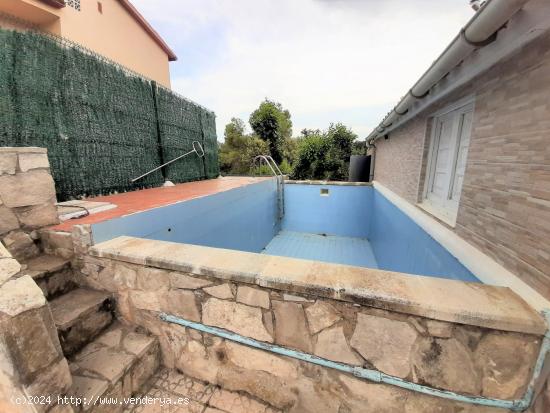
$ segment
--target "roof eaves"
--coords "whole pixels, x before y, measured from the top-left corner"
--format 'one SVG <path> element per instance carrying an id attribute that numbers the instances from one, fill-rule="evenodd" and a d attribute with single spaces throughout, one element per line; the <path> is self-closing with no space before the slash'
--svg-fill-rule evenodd
<path id="1" fill-rule="evenodd" d="M 57 8 L 62 8 L 66 6 L 66 5 L 64 0 L 40 0 L 41 2 L 46 4 L 52 7 Z"/>

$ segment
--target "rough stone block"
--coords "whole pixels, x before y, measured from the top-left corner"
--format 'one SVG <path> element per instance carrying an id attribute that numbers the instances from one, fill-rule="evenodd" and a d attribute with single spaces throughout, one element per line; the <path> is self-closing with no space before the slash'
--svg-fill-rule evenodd
<path id="1" fill-rule="evenodd" d="M 50 167 L 48 158 L 46 153 L 20 153 L 18 157 L 19 157 L 19 169 L 21 172 L 25 172 L 29 171 L 33 169 L 46 168 Z"/>
<path id="2" fill-rule="evenodd" d="M 169 272 L 165 270 L 148 267 L 140 267 L 137 271 L 137 288 L 143 290 L 150 291 L 167 290 L 170 286 L 170 281 Z"/>
<path id="3" fill-rule="evenodd" d="M 125 351 L 138 357 L 142 357 L 153 345 L 155 340 L 151 337 L 138 333 L 130 332 L 125 335 L 122 344 Z"/>
<path id="4" fill-rule="evenodd" d="M 344 391 L 346 395 L 346 401 L 348 401 L 348 412 L 357 412 L 376 413 L 380 412 L 397 413 L 403 413 L 408 402 L 408 394 L 397 387 L 374 383 L 347 375 L 341 374 L 338 379 L 344 386 Z M 437 413 L 433 410 L 428 409 L 426 410 L 418 410 L 414 413 Z M 439 413 L 455 413 L 454 410 L 437 412 Z"/>
<path id="5" fill-rule="evenodd" d="M 332 325 L 342 318 L 341 317 L 332 305 L 327 302 L 318 300 L 315 304 L 306 308 L 306 312 L 309 328 L 311 333 L 315 334 L 324 329 Z"/>
<path id="6" fill-rule="evenodd" d="M 26 207 L 14 208 L 16 214 L 22 227 L 32 229 L 34 229 L 57 224 L 59 221 L 56 208 L 54 204 L 50 202 L 45 204 Z"/>
<path id="7" fill-rule="evenodd" d="M 427 320 L 425 321 L 428 332 L 428 334 L 434 337 L 445 338 L 449 338 L 452 336 L 453 328 L 453 324 L 436 320 Z"/>
<path id="8" fill-rule="evenodd" d="M 265 308 L 266 309 L 270 309 L 270 300 L 268 291 L 259 290 L 259 289 L 241 285 L 238 287 L 236 301 L 252 306 Z"/>
<path id="9" fill-rule="evenodd" d="M 157 370 L 160 364 L 160 358 L 159 354 L 158 343 L 155 343 L 155 345 L 149 346 L 149 350 L 137 361 L 131 372 L 131 387 L 132 393 L 137 392 Z"/>
<path id="10" fill-rule="evenodd" d="M 162 294 L 161 307 L 163 311 L 169 314 L 177 316 L 193 321 L 200 321 L 200 311 L 196 301 L 194 293 L 192 291 L 184 290 L 170 290 Z"/>
<path id="11" fill-rule="evenodd" d="M 106 290 L 113 292 L 118 292 L 119 290 L 123 290 L 136 288 L 137 282 L 137 274 L 136 270 L 127 266 L 119 264 L 114 264 L 101 269 L 99 267 L 95 266 L 97 273 L 97 280 Z M 94 267 L 93 263 L 90 267 Z"/>
<path id="12" fill-rule="evenodd" d="M 1 242 L 0 245 L 0 258 L 12 258 L 12 256 L 11 254 L 5 247 Z"/>
<path id="13" fill-rule="evenodd" d="M 11 209 L 7 207 L 2 205 L 0 208 L 0 235 L 4 234 L 11 231 L 19 228 L 19 222 L 16 215 Z"/>
<path id="14" fill-rule="evenodd" d="M 293 362 L 283 357 L 277 356 L 265 351 L 260 350 L 228 341 L 225 343 L 228 359 L 237 366 L 247 370 L 258 370 L 267 372 L 281 378 L 298 378 L 297 367 Z"/>
<path id="15" fill-rule="evenodd" d="M 40 288 L 47 299 L 50 300 L 55 297 L 67 292 L 75 288 L 76 286 L 73 273 L 71 269 L 64 269 L 64 270 L 55 272 L 47 275 L 39 280 L 35 280 L 37 284 Z"/>
<path id="16" fill-rule="evenodd" d="M 29 172 L 12 175 L 4 175 L 0 176 L 0 195 L 5 205 L 11 208 L 34 205 L 39 205 L 50 202 L 55 202 L 55 188 L 53 179 L 47 171 L 43 170 L 35 170 Z"/>
<path id="17" fill-rule="evenodd" d="M 232 299 L 234 298 L 234 294 L 232 290 L 230 285 L 226 283 L 225 283 L 223 284 L 222 284 L 206 288 L 203 289 L 203 291 L 212 296 L 221 299 Z"/>
<path id="18" fill-rule="evenodd" d="M 174 368 L 176 361 L 184 351 L 188 341 L 188 336 L 185 328 L 170 324 L 161 325 L 161 332 L 158 336 L 160 342 L 163 365 L 169 368 Z"/>
<path id="19" fill-rule="evenodd" d="M 41 309 L 37 309 L 23 313 L 12 319 L 7 323 L 5 334 L 6 334 L 6 342 L 14 361 L 23 383 L 30 384 L 35 380 L 39 371 L 51 365 L 61 357 L 61 353 L 59 348 L 59 344 L 54 342 L 52 338 L 57 339 L 57 333 L 51 320 L 51 316 L 47 307 L 42 307 Z"/>
<path id="20" fill-rule="evenodd" d="M 206 287 L 212 284 L 212 281 L 200 278 L 194 277 L 178 272 L 170 272 L 170 282 L 171 288 L 192 289 L 197 289 L 201 288 Z"/>
<path id="21" fill-rule="evenodd" d="M 100 377 L 107 380 L 112 383 L 116 382 L 122 377 L 124 373 L 133 362 L 135 358 L 131 355 L 126 354 L 121 352 L 116 349 L 107 347 L 99 347 L 89 351 L 84 351 L 83 354 L 78 354 L 74 359 L 79 368 L 96 374 Z"/>
<path id="22" fill-rule="evenodd" d="M 357 323 L 352 337 L 350 343 L 365 359 L 371 363 L 378 369 L 388 374 L 394 375 L 403 378 L 407 377 L 410 372 L 410 366 L 411 352 L 418 335 L 416 330 L 406 322 L 395 320 L 359 313 L 357 316 Z"/>
<path id="23" fill-rule="evenodd" d="M 242 391 L 252 395 L 278 408 L 286 411 L 292 406 L 296 404 L 297 400 L 301 395 L 297 395 L 294 387 L 287 384 L 286 380 L 262 371 L 252 371 L 236 368 L 231 369 L 227 368 L 221 368 L 218 374 L 218 380 L 220 385 L 227 390 L 236 391 Z M 308 409 L 304 410 L 295 409 L 292 411 L 301 412 L 312 411 Z"/>
<path id="24" fill-rule="evenodd" d="M 8 174 L 12 175 L 15 174 L 17 166 L 17 153 L 0 153 L 0 175 Z"/>
<path id="25" fill-rule="evenodd" d="M 7 281 L 0 288 L 0 312 L 8 315 L 14 317 L 21 313 L 32 309 L 36 309 L 45 306 L 46 302 L 45 298 L 42 292 L 30 276 L 26 275 L 21 277 Z"/>
<path id="26" fill-rule="evenodd" d="M 413 367 L 413 379 L 417 382 L 426 383 L 431 386 L 444 389 L 464 393 L 480 395 L 481 387 L 480 371 L 474 364 L 472 352 L 468 349 L 459 341 L 453 338 L 449 339 L 429 338 L 421 337 L 414 346 L 411 364 Z"/>
<path id="27" fill-rule="evenodd" d="M 275 336 L 277 344 L 285 345 L 307 352 L 311 352 L 312 348 L 311 341 L 308 330 L 302 304 L 291 302 L 272 301 L 275 319 Z"/>
<path id="28" fill-rule="evenodd" d="M 20 230 L 16 230 L 9 233 L 2 238 L 2 241 L 6 247 L 13 257 L 19 261 L 24 261 L 38 255 L 39 251 L 32 238 L 26 233 Z"/>
<path id="29" fill-rule="evenodd" d="M 35 379 L 31 384 L 25 387 L 27 393 L 32 396 L 51 396 L 53 400 L 57 401 L 57 396 L 65 394 L 70 388 L 72 383 L 72 378 L 66 358 L 60 358 L 58 361 L 44 369 Z M 36 406 L 46 408 L 50 406 Z"/>
<path id="30" fill-rule="evenodd" d="M 11 277 L 19 272 L 21 268 L 21 266 L 18 261 L 12 258 L 0 258 L 0 286 L 5 282 L 9 280 Z"/>
<path id="31" fill-rule="evenodd" d="M 42 239 L 44 243 L 46 248 L 57 249 L 64 249 L 73 250 L 73 241 L 72 236 L 70 232 L 55 231 L 47 230 L 42 231 Z"/>
<path id="32" fill-rule="evenodd" d="M 210 352 L 208 354 L 203 344 L 193 340 L 189 340 L 184 350 L 180 353 L 176 355 L 175 365 L 179 370 L 192 377 L 215 384 L 218 384 L 218 376 L 221 363 L 215 355 L 215 351 L 221 351 L 223 355 L 223 346 L 219 344 L 215 346 L 210 347 Z M 213 356 L 210 358 L 210 354 Z"/>
<path id="33" fill-rule="evenodd" d="M 260 308 L 256 308 L 228 301 L 220 300 L 215 298 L 211 298 L 202 305 L 203 323 L 208 325 L 220 327 L 235 332 L 244 336 L 253 338 L 262 341 L 273 342 L 273 339 L 264 326 L 262 320 L 262 313 Z"/>
<path id="34" fill-rule="evenodd" d="M 317 342 L 315 346 L 315 353 L 316 355 L 330 360 L 359 366 L 363 366 L 363 360 L 353 352 L 344 335 L 342 327 L 332 327 L 334 328 L 327 329 L 323 331 L 318 335 Z"/>
<path id="35" fill-rule="evenodd" d="M 493 333 L 483 336 L 476 350 L 476 363 L 482 372 L 483 396 L 490 397 L 508 399 L 518 398 L 522 396 L 531 377 L 532 369 L 538 355 L 540 341 L 533 337 L 510 333 Z"/>

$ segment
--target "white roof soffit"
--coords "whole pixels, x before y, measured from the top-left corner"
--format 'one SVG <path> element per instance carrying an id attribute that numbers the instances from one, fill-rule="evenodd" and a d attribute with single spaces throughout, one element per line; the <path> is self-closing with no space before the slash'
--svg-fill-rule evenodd
<path id="1" fill-rule="evenodd" d="M 472 18 L 437 59 L 393 109 L 367 137 L 367 141 L 374 141 L 403 124 L 427 107 L 488 69 L 495 63 L 550 29 L 550 6 L 547 0 L 489 0 Z"/>

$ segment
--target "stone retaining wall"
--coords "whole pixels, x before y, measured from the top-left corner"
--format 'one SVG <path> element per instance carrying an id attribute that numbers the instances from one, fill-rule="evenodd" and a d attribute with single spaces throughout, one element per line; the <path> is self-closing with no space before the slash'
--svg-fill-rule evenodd
<path id="1" fill-rule="evenodd" d="M 39 236 L 37 229 L 58 222 L 55 204 L 55 192 L 53 180 L 50 174 L 46 150 L 39 148 L 0 148 L 0 377 L 0 412 L 43 412 L 53 405 L 56 412 L 71 412 L 70 407 L 57 406 L 57 395 L 63 395 L 70 388 L 72 381 L 67 361 L 63 354 L 51 313 L 43 293 L 31 277 L 23 274 L 20 262 L 40 254 L 37 242 Z M 24 403 L 26 397 L 36 397 L 34 407 Z M 40 397 L 52 397 L 49 401 Z"/>
<path id="2" fill-rule="evenodd" d="M 0 285 L 0 410 L 8 412 L 18 407 L 22 411 L 45 411 L 51 406 L 57 404 L 57 395 L 64 395 L 71 385 L 72 381 L 68 364 L 63 354 L 50 310 L 42 292 L 29 275 L 11 279 Z M 35 410 L 14 397 L 24 396 L 35 397 Z M 48 396 L 52 397 L 49 401 L 45 399 L 39 399 Z"/>
<path id="3" fill-rule="evenodd" d="M 22 148 L 2 147 L 0 151 L 0 239 L 16 260 L 23 261 L 38 255 L 39 251 L 35 241 L 40 237 L 37 230 L 42 227 L 59 223 L 55 204 L 56 200 L 54 181 L 50 173 L 46 148 L 26 147 Z"/>
<path id="4" fill-rule="evenodd" d="M 447 322 L 330 299 L 251 285 L 238 279 L 238 274 L 228 275 L 229 281 L 216 277 L 163 269 L 105 258 L 86 256 L 83 261 L 82 271 L 88 283 L 97 288 L 104 288 L 116 294 L 119 316 L 126 322 L 144 327 L 160 338 L 164 365 L 177 368 L 192 377 L 220 385 L 230 390 L 244 391 L 278 408 L 298 412 L 368 412 L 391 411 L 418 412 L 430 411 L 461 412 L 487 412 L 500 410 L 464 405 L 403 390 L 390 386 L 371 383 L 333 370 L 243 346 L 214 336 L 160 321 L 158 317 L 161 312 L 223 328 L 245 336 L 314 354 L 327 359 L 374 369 L 418 383 L 466 394 L 507 399 L 520 398 L 526 389 L 541 343 L 540 335 L 511 332 Z"/>

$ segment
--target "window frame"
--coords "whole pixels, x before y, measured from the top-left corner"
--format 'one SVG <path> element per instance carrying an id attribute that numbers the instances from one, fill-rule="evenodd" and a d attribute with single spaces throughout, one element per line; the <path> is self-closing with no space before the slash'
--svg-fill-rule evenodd
<path id="1" fill-rule="evenodd" d="M 449 199 L 446 206 L 435 203 L 428 198 L 429 189 L 433 182 L 435 173 L 436 155 L 436 147 L 439 142 L 438 136 L 440 120 L 444 116 L 462 109 L 471 110 L 473 116 L 475 112 L 475 100 L 473 95 L 469 95 L 431 114 L 429 120 L 432 126 L 430 133 L 429 149 L 427 153 L 427 162 L 424 177 L 424 185 L 422 191 L 420 202 L 418 206 L 453 228 L 456 224 L 462 189 L 458 198 L 455 202 Z M 447 193 L 453 188 L 456 172 L 460 143 L 460 135 L 463 124 L 460 122 L 453 138 L 452 164 L 447 189 Z M 472 131 L 471 129 L 469 139 L 471 140 Z M 468 150 L 471 143 L 470 141 L 468 145 Z"/>

